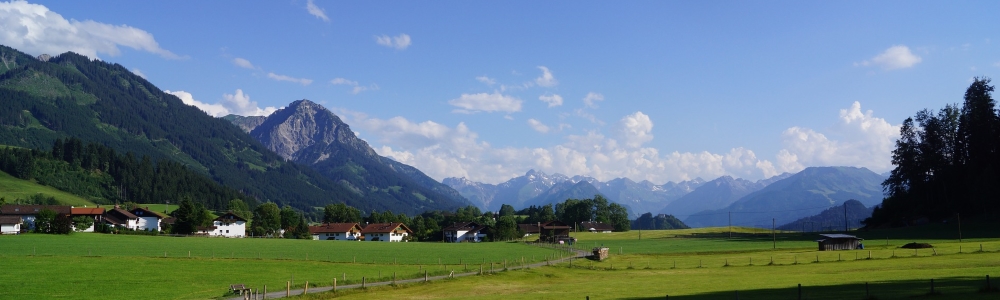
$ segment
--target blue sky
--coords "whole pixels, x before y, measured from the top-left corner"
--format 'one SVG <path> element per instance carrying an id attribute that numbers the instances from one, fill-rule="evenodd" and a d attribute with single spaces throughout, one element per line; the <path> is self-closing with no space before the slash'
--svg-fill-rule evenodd
<path id="1" fill-rule="evenodd" d="M 973 76 L 994 76 L 1000 69 L 999 2 L 931 1 L 832 2 L 804 1 L 646 1 L 362 2 L 286 0 L 282 1 L 73 1 L 5 2 L 0 5 L 0 42 L 34 55 L 72 51 L 123 65 L 211 114 L 264 114 L 302 98 L 319 102 L 339 115 L 379 153 L 420 168 L 433 178 L 459 177 L 495 184 L 533 169 L 551 173 L 592 176 L 602 180 L 623 177 L 657 183 L 725 175 L 758 179 L 811 166 L 841 165 L 867 167 L 879 173 L 891 169 L 889 158 L 900 122 L 917 111 L 959 102 Z"/>

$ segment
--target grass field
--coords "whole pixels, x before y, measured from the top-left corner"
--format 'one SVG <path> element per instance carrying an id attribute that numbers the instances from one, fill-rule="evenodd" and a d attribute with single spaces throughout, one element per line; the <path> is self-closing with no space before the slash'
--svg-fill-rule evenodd
<path id="1" fill-rule="evenodd" d="M 42 194 L 53 197 L 61 203 L 65 205 L 70 205 L 78 207 L 88 206 L 89 207 L 95 207 L 96 205 L 88 200 L 72 194 L 61 191 L 51 187 L 42 185 L 29 181 L 16 178 L 4 172 L 0 171 L 0 197 L 5 198 L 8 203 L 12 203 L 17 198 L 25 199 L 36 194 Z"/>
<path id="2" fill-rule="evenodd" d="M 29 299 L 67 298 L 76 299 L 122 299 L 135 297 L 155 299 L 203 299 L 219 297 L 225 294 L 230 284 L 241 283 L 258 287 L 265 285 L 275 288 L 294 278 L 294 284 L 301 287 L 308 280 L 311 286 L 328 285 L 336 276 L 342 285 L 359 282 L 363 276 L 370 280 L 390 280 L 394 271 L 400 279 L 422 276 L 425 269 L 432 275 L 477 268 L 482 263 L 513 261 L 522 259 L 540 261 L 563 251 L 511 243 L 448 244 L 442 243 L 390 243 L 265 239 L 238 239 L 152 236 L 135 236 L 78 233 L 67 236 L 31 234 L 0 237 L 0 298 Z"/>
<path id="3" fill-rule="evenodd" d="M 172 212 L 180 206 L 176 204 L 164 204 L 137 204 L 138 207 L 148 208 L 148 209 L 157 213 L 168 214 Z"/>

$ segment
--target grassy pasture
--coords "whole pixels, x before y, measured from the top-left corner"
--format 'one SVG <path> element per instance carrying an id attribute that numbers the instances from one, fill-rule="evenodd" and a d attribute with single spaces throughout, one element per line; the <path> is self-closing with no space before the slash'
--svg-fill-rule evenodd
<path id="1" fill-rule="evenodd" d="M 154 203 L 147 204 L 137 204 L 138 207 L 142 207 L 144 208 L 148 207 L 148 209 L 157 213 L 164 214 L 168 214 L 179 208 L 179 204 L 166 204 L 158 203 L 160 204 Z M 166 210 L 164 213 L 164 208 Z"/>
<path id="2" fill-rule="evenodd" d="M 256 287 L 266 285 L 271 289 L 277 289 L 293 278 L 295 285 L 300 287 L 308 280 L 311 286 L 328 286 L 335 276 L 339 284 L 357 283 L 365 276 L 369 281 L 390 280 L 394 271 L 400 279 L 422 276 L 424 269 L 431 275 L 443 275 L 450 271 L 477 270 L 481 262 L 500 264 L 520 259 L 540 261 L 561 251 L 512 243 L 449 244 L 441 243 L 389 243 L 264 239 L 241 239 L 111 235 L 87 233 L 77 233 L 67 236 L 28 234 L 17 236 L 0 236 L 0 289 L 0 298 L 33 299 L 67 298 L 76 299 L 124 299 L 137 297 L 155 299 L 204 299 L 222 296 L 227 290 L 229 284 L 242 283 Z"/>
<path id="3" fill-rule="evenodd" d="M 53 197 L 62 204 L 80 207 L 86 206 L 91 207 L 96 207 L 94 203 L 84 198 L 51 187 L 38 184 L 34 182 L 16 178 L 4 172 L 0 171 L 0 197 L 5 198 L 8 203 L 12 203 L 17 198 L 25 199 L 36 194 L 42 194 Z"/>

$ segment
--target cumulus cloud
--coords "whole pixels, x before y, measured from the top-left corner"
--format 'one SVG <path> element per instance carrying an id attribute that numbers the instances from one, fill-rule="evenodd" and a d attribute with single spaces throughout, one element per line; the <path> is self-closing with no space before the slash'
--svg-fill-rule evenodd
<path id="1" fill-rule="evenodd" d="M 782 137 L 784 148 L 778 155 L 776 168 L 780 171 L 797 171 L 806 166 L 859 166 L 868 168 L 879 172 L 891 169 L 891 152 L 895 146 L 895 141 L 898 137 L 900 125 L 892 125 L 882 118 L 874 117 L 871 110 L 862 112 L 860 102 L 854 102 L 850 108 L 840 110 L 839 122 L 833 127 L 831 134 L 840 135 L 841 139 L 831 139 L 827 135 L 808 128 L 796 127 L 789 128 L 782 133 Z"/>
<path id="2" fill-rule="evenodd" d="M 284 81 L 297 83 L 301 84 L 305 86 L 310 84 L 314 81 L 311 79 L 301 78 L 297 78 L 284 75 L 277 74 L 270 72 L 267 75 L 268 78 L 273 79 L 279 81 Z"/>
<path id="3" fill-rule="evenodd" d="M 855 64 L 855 66 L 866 66 L 875 65 L 880 67 L 885 70 L 891 70 L 909 68 L 914 66 L 922 61 L 922 58 L 912 53 L 908 47 L 904 45 L 896 45 L 887 49 L 882 53 L 870 59 Z"/>
<path id="4" fill-rule="evenodd" d="M 34 55 L 46 54 L 55 55 L 70 51 L 93 58 L 99 58 L 98 53 L 116 57 L 122 53 L 118 46 L 126 47 L 155 54 L 168 59 L 180 59 L 185 58 L 159 46 L 152 34 L 143 30 L 125 25 L 112 25 L 89 20 L 80 21 L 73 19 L 67 20 L 57 13 L 42 5 L 28 3 L 24 1 L 14 1 L 10 2 L 0 2 L 0 29 L 0 43 Z"/>
<path id="5" fill-rule="evenodd" d="M 514 97 L 508 95 L 504 95 L 498 92 L 490 94 L 486 93 L 470 94 L 463 94 L 458 98 L 450 100 L 447 103 L 459 108 L 452 111 L 459 113 L 492 112 L 516 112 L 521 110 L 522 101 Z"/>
<path id="6" fill-rule="evenodd" d="M 393 37 L 386 35 L 375 36 L 376 42 L 379 45 L 397 49 L 398 50 L 404 50 L 411 45 L 411 37 L 407 34 L 400 34 L 400 35 Z"/>
<path id="7" fill-rule="evenodd" d="M 314 0 L 307 0 L 307 5 L 306 7 L 309 14 L 314 16 L 326 22 L 329 22 L 330 20 L 323 9 L 317 6 L 314 2 Z"/>
<path id="8" fill-rule="evenodd" d="M 343 85 L 352 86 L 352 91 L 351 89 L 352 94 L 358 94 L 364 91 L 371 90 L 378 90 L 379 88 L 378 84 L 373 84 L 366 86 L 359 85 L 357 81 L 350 80 L 343 78 L 337 78 L 331 79 L 330 83 L 334 85 Z"/>
<path id="9" fill-rule="evenodd" d="M 604 100 L 605 99 L 603 95 L 599 93 L 589 92 L 583 99 L 583 101 L 585 105 L 585 107 L 592 108 L 596 108 L 598 107 L 596 103 Z"/>
<path id="10" fill-rule="evenodd" d="M 651 132 L 653 127 L 653 123 L 648 116 L 640 111 L 626 116 L 619 121 L 617 129 L 619 139 L 623 141 L 627 147 L 637 148 L 650 141 L 654 138 Z"/>
<path id="11" fill-rule="evenodd" d="M 542 71 L 542 75 L 535 79 L 535 83 L 540 86 L 545 87 L 551 87 L 557 85 L 558 81 L 554 77 L 550 70 L 544 66 L 537 66 Z"/>
<path id="12" fill-rule="evenodd" d="M 563 99 L 560 95 L 556 94 L 551 94 L 553 95 L 543 95 L 539 96 L 539 100 L 548 104 L 548 108 L 549 107 L 561 106 L 563 103 Z"/>
<path id="13" fill-rule="evenodd" d="M 551 129 L 546 125 L 539 121 L 535 119 L 530 119 L 526 122 L 536 131 L 542 133 L 548 133 Z"/>
<path id="14" fill-rule="evenodd" d="M 184 103 L 198 108 L 210 115 L 214 117 L 220 117 L 231 114 L 246 116 L 268 116 L 279 108 L 272 107 L 260 108 L 257 102 L 251 101 L 249 95 L 245 94 L 241 89 L 237 89 L 234 94 L 223 94 L 222 98 L 219 102 L 212 104 L 196 100 L 191 93 L 183 91 L 174 91 L 166 90 L 165 93 L 171 94 L 179 98 Z"/>
<path id="15" fill-rule="evenodd" d="M 249 69 L 256 69 L 257 67 L 252 64 L 249 60 L 242 58 L 234 58 L 232 61 L 234 65 L 244 68 Z"/>
<path id="16" fill-rule="evenodd" d="M 476 80 L 480 82 L 491 86 L 495 84 L 496 82 L 496 80 L 492 78 L 488 77 L 484 75 L 485 76 L 480 76 L 476 77 Z"/>

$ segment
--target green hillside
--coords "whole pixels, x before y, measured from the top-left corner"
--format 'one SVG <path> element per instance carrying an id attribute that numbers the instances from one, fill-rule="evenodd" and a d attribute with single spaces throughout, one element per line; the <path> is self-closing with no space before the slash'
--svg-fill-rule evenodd
<path id="1" fill-rule="evenodd" d="M 94 203 L 83 198 L 51 187 L 42 185 L 29 181 L 16 178 L 4 172 L 0 171 L 0 197 L 4 198 L 7 203 L 12 203 L 17 199 L 27 199 L 32 196 L 37 194 L 41 194 L 47 197 L 53 197 L 62 204 L 80 207 L 85 206 L 96 206 Z"/>
<path id="2" fill-rule="evenodd" d="M 88 143 L 96 143 L 113 149 L 119 153 L 130 153 L 138 163 L 148 158 L 152 165 L 164 160 L 176 162 L 250 198 L 263 202 L 269 201 L 304 209 L 337 202 L 344 202 L 364 210 L 379 206 L 364 201 L 344 187 L 303 166 L 287 162 L 228 121 L 211 117 L 193 106 L 186 105 L 177 97 L 166 93 L 121 65 L 94 60 L 71 52 L 60 55 L 43 62 L 9 47 L 0 46 L 0 52 L 15 58 L 9 69 L 0 70 L 0 128 L 0 144 L 33 149 L 50 150 L 55 140 L 73 137 Z M 143 189 L 128 189 L 129 185 L 142 185 L 145 177 L 125 174 L 112 184 L 124 187 L 125 197 L 135 202 L 158 203 L 177 199 L 168 193 L 132 194 Z M 415 213 L 414 209 L 406 207 L 391 207 L 396 211 Z M 205 204 L 217 210 L 222 202 Z"/>

